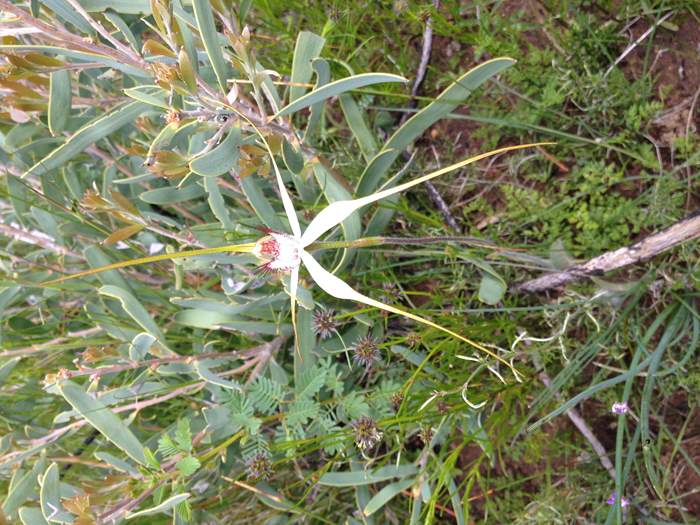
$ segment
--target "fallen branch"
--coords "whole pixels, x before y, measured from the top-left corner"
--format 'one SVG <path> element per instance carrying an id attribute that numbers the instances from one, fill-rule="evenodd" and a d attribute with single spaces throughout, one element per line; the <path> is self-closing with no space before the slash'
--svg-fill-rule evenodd
<path id="1" fill-rule="evenodd" d="M 517 286 L 515 290 L 535 293 L 554 288 L 561 287 L 572 282 L 593 276 L 601 276 L 606 273 L 633 264 L 643 262 L 659 254 L 700 236 L 700 211 L 695 213 L 679 221 L 662 231 L 651 235 L 632 245 L 608 252 L 593 258 L 584 263 L 573 266 L 565 270 L 547 275 L 528 281 Z"/>

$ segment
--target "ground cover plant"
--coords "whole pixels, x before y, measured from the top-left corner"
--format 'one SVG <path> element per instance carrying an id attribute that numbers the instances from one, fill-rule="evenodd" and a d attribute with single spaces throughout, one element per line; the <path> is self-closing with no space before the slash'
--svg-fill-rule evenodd
<path id="1" fill-rule="evenodd" d="M 696 2 L 383 2 L 67 0 L 0 2 L 0 491 L 0 523 L 352 523 L 697 523 L 700 518 L 700 427 L 695 418 L 698 395 L 698 215 L 700 15 Z"/>

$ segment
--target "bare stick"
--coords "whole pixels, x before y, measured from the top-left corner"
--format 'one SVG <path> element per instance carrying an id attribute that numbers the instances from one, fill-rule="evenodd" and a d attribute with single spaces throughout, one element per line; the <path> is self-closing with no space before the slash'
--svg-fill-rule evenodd
<path id="1" fill-rule="evenodd" d="M 584 420 L 574 408 L 572 408 L 566 411 L 566 414 L 579 431 L 590 444 L 598 457 L 601 463 L 614 481 L 615 477 L 615 469 L 604 447 Z M 540 379 L 547 388 L 551 388 L 551 379 L 543 369 L 539 374 Z M 555 392 L 555 396 L 561 400 L 561 396 L 559 392 Z"/>
<path id="2" fill-rule="evenodd" d="M 700 212 L 696 212 L 690 216 L 657 233 L 651 235 L 632 245 L 608 252 L 593 258 L 584 263 L 573 266 L 565 270 L 540 277 L 521 284 L 515 289 L 526 292 L 538 292 L 563 286 L 569 283 L 591 276 L 600 276 L 608 272 L 633 264 L 645 261 L 659 254 L 700 236 Z"/>
<path id="3" fill-rule="evenodd" d="M 414 82 L 411 91 L 411 98 L 408 105 L 409 109 L 416 108 L 416 98 L 420 92 L 420 88 L 425 78 L 432 50 L 432 40 L 433 36 L 432 23 L 432 17 L 428 16 L 426 21 L 421 52 L 421 57 Z M 429 181 L 425 183 L 426 189 L 430 198 L 440 211 L 445 221 L 449 227 L 455 231 L 460 232 L 461 230 L 440 193 L 432 182 Z M 407 111 L 403 114 L 399 125 L 402 125 L 409 117 L 411 113 Z M 440 5 L 440 0 L 433 0 L 433 8 L 437 11 Z"/>
<path id="4" fill-rule="evenodd" d="M 10 225 L 0 222 L 0 233 L 6 236 L 22 242 L 38 246 L 61 255 L 67 255 L 78 258 L 83 257 L 67 248 L 56 243 L 47 235 L 37 230 L 26 230 L 17 225 L 11 224 Z"/>
<path id="5" fill-rule="evenodd" d="M 609 67 L 604 74 L 603 76 L 604 80 L 616 66 L 622 61 L 642 42 L 660 25 L 674 13 L 671 11 L 666 14 L 648 29 L 642 35 L 626 48 L 620 56 Z"/>

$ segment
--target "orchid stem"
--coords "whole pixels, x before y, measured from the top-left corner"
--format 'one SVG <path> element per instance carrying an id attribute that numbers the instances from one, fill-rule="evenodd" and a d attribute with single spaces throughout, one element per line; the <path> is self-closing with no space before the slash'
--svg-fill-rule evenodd
<path id="1" fill-rule="evenodd" d="M 66 275 L 59 278 L 41 283 L 41 285 L 52 285 L 110 270 L 143 264 L 167 260 L 219 253 L 250 253 L 255 245 L 255 243 L 246 243 L 237 245 L 230 245 L 171 253 L 162 254 L 127 260 L 99 267 L 84 271 Z"/>
<path id="2" fill-rule="evenodd" d="M 446 242 L 452 242 L 500 250 L 506 249 L 491 242 L 473 237 L 455 236 L 408 237 L 393 237 L 375 236 L 362 238 L 350 241 L 329 241 L 325 242 L 321 241 L 312 243 L 307 249 L 311 251 L 317 250 L 347 248 L 363 248 L 390 244 L 397 245 L 407 245 Z"/>

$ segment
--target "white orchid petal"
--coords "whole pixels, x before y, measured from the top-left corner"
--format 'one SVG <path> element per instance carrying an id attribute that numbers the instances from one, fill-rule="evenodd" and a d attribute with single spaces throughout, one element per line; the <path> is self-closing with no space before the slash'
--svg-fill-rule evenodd
<path id="1" fill-rule="evenodd" d="M 301 238 L 302 247 L 306 247 L 315 241 L 323 234 L 339 224 L 355 211 L 364 206 L 403 191 L 439 176 L 456 170 L 475 162 L 492 156 L 510 151 L 543 145 L 552 144 L 548 142 L 510 146 L 497 149 L 477 155 L 394 187 L 380 191 L 368 196 L 352 200 L 337 201 L 330 204 L 315 217 L 308 226 Z"/>
<path id="2" fill-rule="evenodd" d="M 272 153 L 268 145 L 267 149 L 268 149 L 275 174 L 279 189 L 284 209 L 290 225 L 294 237 L 298 239 L 301 237 L 301 232 L 300 225 L 291 198 L 283 181 L 279 169 Z"/>
<path id="3" fill-rule="evenodd" d="M 296 312 L 296 304 L 299 273 L 299 268 L 298 266 L 291 269 L 290 280 L 290 285 L 289 289 L 291 304 L 291 313 L 294 336 L 294 340 L 295 350 L 300 353 L 298 343 L 299 338 L 297 333 Z"/>
<path id="4" fill-rule="evenodd" d="M 464 342 L 494 358 L 511 369 L 517 378 L 517 372 L 511 364 L 492 351 L 478 343 L 422 317 L 370 298 L 358 292 L 345 282 L 325 269 L 305 250 L 301 250 L 301 257 L 303 262 L 312 278 L 320 288 L 330 295 L 336 298 L 355 301 L 403 316 L 446 333 Z"/>
<path id="5" fill-rule="evenodd" d="M 341 200 L 330 203 L 314 217 L 301 237 L 301 243 L 302 247 L 306 247 L 328 231 L 338 225 L 364 204 L 363 203 L 357 204 L 359 200 Z"/>

